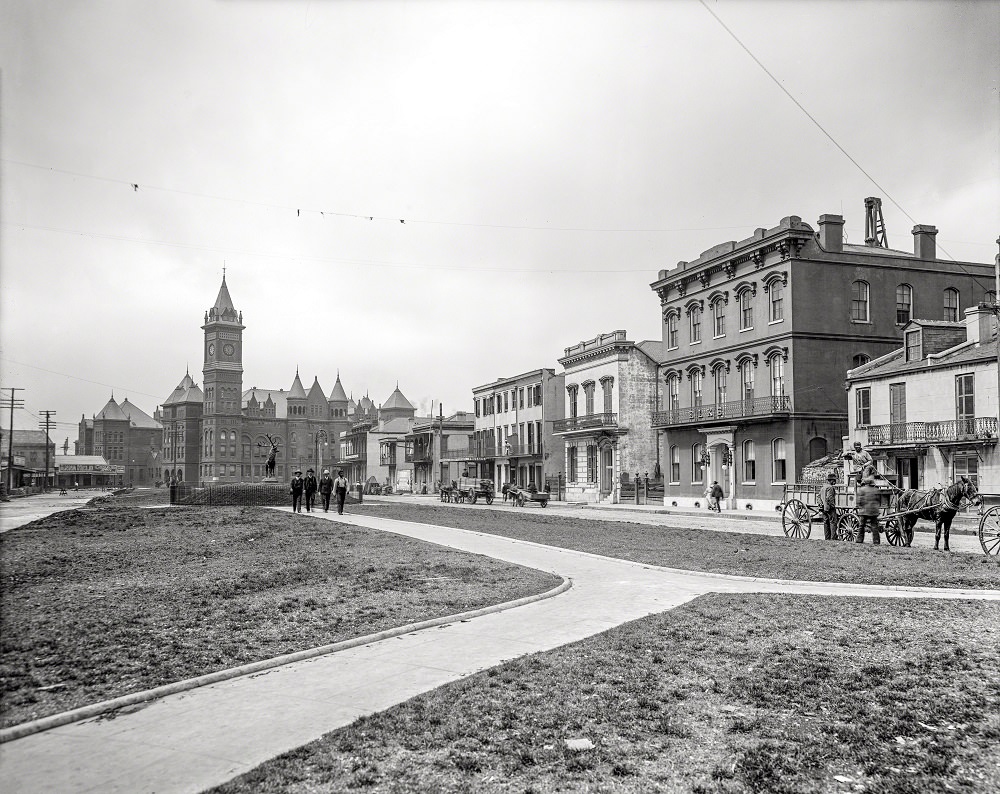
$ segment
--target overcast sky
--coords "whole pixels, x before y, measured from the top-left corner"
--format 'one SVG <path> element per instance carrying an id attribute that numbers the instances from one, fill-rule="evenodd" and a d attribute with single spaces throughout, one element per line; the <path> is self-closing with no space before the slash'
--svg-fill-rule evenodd
<path id="1" fill-rule="evenodd" d="M 224 275 L 245 323 L 244 387 L 289 388 L 298 369 L 307 390 L 316 375 L 328 395 L 339 371 L 346 391 L 382 403 L 396 386 L 422 411 L 441 400 L 446 413 L 472 407 L 472 387 L 556 363 L 566 346 L 621 328 L 635 341 L 660 337 L 659 299 L 649 288 L 659 270 L 796 214 L 814 226 L 821 213 L 843 213 L 850 241 L 864 240 L 864 197 L 882 196 L 890 247 L 911 250 L 913 223 L 936 224 L 942 257 L 992 263 L 1000 230 L 1000 2 L 527 2 L 72 2 L 0 1 L 2 221 L 0 236 L 0 386 L 25 388 L 17 426 L 34 427 L 43 408 L 58 411 L 58 445 L 113 395 L 153 412 L 189 370 L 202 383 L 202 321 Z"/>

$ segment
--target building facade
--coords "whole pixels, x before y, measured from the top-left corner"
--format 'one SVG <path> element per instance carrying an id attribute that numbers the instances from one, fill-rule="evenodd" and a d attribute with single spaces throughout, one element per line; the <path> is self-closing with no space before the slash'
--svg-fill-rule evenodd
<path id="1" fill-rule="evenodd" d="M 164 439 L 164 429 L 160 420 L 146 413 L 126 399 L 119 404 L 112 395 L 107 404 L 90 419 L 81 416 L 75 448 L 79 455 L 102 457 L 108 465 L 124 468 L 118 485 L 149 487 L 161 481 L 162 450 Z"/>
<path id="2" fill-rule="evenodd" d="M 565 443 L 566 500 L 573 501 L 618 503 L 621 482 L 633 478 L 651 476 L 656 480 L 660 473 L 656 433 L 651 432 L 652 416 L 658 401 L 658 358 L 661 346 L 659 342 L 634 343 L 628 340 L 626 331 L 618 330 L 567 348 L 559 362 L 564 370 L 564 418 L 554 421 L 554 433 Z"/>
<path id="3" fill-rule="evenodd" d="M 411 432 L 406 437 L 406 458 L 414 467 L 414 492 L 419 493 L 435 493 L 441 483 L 447 484 L 461 476 L 461 456 L 468 455 L 475 429 L 474 417 L 468 412 L 460 411 L 446 417 L 442 414 L 435 418 L 415 419 Z"/>
<path id="4" fill-rule="evenodd" d="M 491 479 L 498 491 L 507 481 L 527 488 L 533 484 L 541 491 L 549 479 L 564 476 L 564 443 L 562 438 L 554 434 L 554 423 L 563 417 L 565 402 L 563 391 L 565 377 L 552 369 L 542 368 L 509 378 L 504 378 L 472 389 L 475 408 L 473 443 L 464 462 L 463 470 L 470 476 Z"/>
<path id="5" fill-rule="evenodd" d="M 998 381 L 996 323 L 992 305 L 983 303 L 965 310 L 965 323 L 913 320 L 903 327 L 903 347 L 847 373 L 848 397 L 852 410 L 848 445 L 858 441 L 871 453 L 879 471 L 903 488 L 926 489 L 948 485 L 963 476 L 971 478 L 984 493 L 1000 494 L 1000 457 L 998 453 Z"/>
<path id="6" fill-rule="evenodd" d="M 911 253 L 872 245 L 850 245 L 844 242 L 842 216 L 822 215 L 817 232 L 795 215 L 769 229 L 759 228 L 747 239 L 722 243 L 669 270 L 663 270 L 651 286 L 661 303 L 663 351 L 658 409 L 653 416 L 653 429 L 660 432 L 660 454 L 666 479 L 666 505 L 703 506 L 705 487 L 715 479 L 723 485 L 728 509 L 771 509 L 782 497 L 785 484 L 794 482 L 804 464 L 838 450 L 849 425 L 843 383 L 845 371 L 897 349 L 902 341 L 902 329 L 915 315 L 958 321 L 962 308 L 992 297 L 993 273 L 990 265 L 940 260 L 936 254 L 934 227 L 919 225 L 913 228 L 914 248 Z"/>

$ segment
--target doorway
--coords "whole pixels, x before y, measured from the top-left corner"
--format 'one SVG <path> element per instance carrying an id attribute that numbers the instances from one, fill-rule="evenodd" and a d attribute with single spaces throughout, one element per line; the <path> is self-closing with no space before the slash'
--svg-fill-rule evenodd
<path id="1" fill-rule="evenodd" d="M 917 489 L 919 481 L 918 462 L 918 458 L 896 458 L 896 471 L 898 478 L 898 486 L 903 489 Z"/>
<path id="2" fill-rule="evenodd" d="M 614 477 L 614 466 L 613 447 L 609 446 L 603 446 L 600 453 L 601 465 L 600 492 L 602 497 L 609 495 L 613 489 Z"/>

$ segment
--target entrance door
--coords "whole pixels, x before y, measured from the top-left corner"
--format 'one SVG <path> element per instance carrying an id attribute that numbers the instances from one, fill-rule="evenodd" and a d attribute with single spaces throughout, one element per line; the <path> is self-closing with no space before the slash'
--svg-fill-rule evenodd
<path id="1" fill-rule="evenodd" d="M 905 383 L 890 384 L 890 426 L 891 440 L 896 443 L 906 441 L 906 400 Z"/>
<path id="2" fill-rule="evenodd" d="M 917 458 L 898 458 L 896 461 L 896 469 L 898 477 L 898 484 L 901 489 L 918 489 L 918 462 Z"/>
<path id="3" fill-rule="evenodd" d="M 601 474 L 600 491 L 603 496 L 610 494 L 613 487 L 614 478 L 613 447 L 607 446 L 601 449 Z"/>

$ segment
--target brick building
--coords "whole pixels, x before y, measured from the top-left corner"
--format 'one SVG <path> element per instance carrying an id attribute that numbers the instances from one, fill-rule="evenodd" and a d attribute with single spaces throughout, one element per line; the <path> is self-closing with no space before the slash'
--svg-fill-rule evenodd
<path id="1" fill-rule="evenodd" d="M 899 348 L 904 327 L 914 316 L 958 321 L 963 307 L 992 299 L 993 272 L 989 265 L 941 260 L 937 257 L 934 226 L 915 225 L 913 252 L 844 242 L 842 216 L 822 215 L 817 233 L 797 216 L 786 217 L 772 229 L 759 228 L 747 239 L 722 243 L 702 253 L 698 258 L 661 272 L 651 287 L 661 301 L 663 353 L 660 363 L 659 410 L 653 414 L 653 428 L 661 433 L 660 452 L 666 478 L 666 504 L 703 505 L 706 481 L 723 483 L 729 509 L 769 509 L 781 498 L 785 483 L 794 482 L 803 464 L 839 449 L 849 424 L 843 382 L 846 371 Z"/>
<path id="2" fill-rule="evenodd" d="M 161 479 L 161 457 L 164 439 L 163 424 L 136 406 L 127 398 L 119 404 L 112 395 L 106 405 L 90 419 L 82 416 L 78 428 L 78 438 L 74 446 L 78 455 L 103 457 L 107 464 L 124 468 L 118 485 L 151 486 Z"/>

